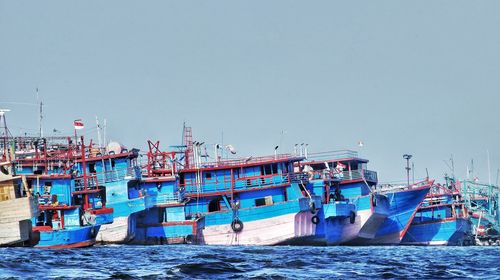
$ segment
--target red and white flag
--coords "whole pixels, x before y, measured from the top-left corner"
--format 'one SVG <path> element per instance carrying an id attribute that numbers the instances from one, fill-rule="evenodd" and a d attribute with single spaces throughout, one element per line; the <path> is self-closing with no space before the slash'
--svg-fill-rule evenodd
<path id="1" fill-rule="evenodd" d="M 83 129 L 84 127 L 83 121 L 80 119 L 76 120 L 74 122 L 74 128 L 77 130 Z"/>

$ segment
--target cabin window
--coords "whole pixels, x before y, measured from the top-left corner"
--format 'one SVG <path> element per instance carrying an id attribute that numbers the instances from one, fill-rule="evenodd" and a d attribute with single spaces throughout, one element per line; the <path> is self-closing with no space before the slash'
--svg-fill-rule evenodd
<path id="1" fill-rule="evenodd" d="M 113 158 L 111 161 L 111 168 L 114 169 L 116 164 L 115 160 Z"/>
<path id="2" fill-rule="evenodd" d="M 212 178 L 212 173 L 211 172 L 207 172 L 206 174 L 205 172 L 205 179 L 207 180 L 211 180 Z"/>
<path id="3" fill-rule="evenodd" d="M 89 163 L 89 172 L 92 173 L 96 173 L 95 164 L 96 163 Z"/>
<path id="4" fill-rule="evenodd" d="M 265 196 L 267 197 L 255 199 L 255 206 L 261 206 L 272 205 L 273 203 L 273 201 L 272 196 Z"/>
<path id="5" fill-rule="evenodd" d="M 165 208 L 158 208 L 158 221 L 160 224 L 164 222 L 166 222 L 166 213 Z"/>
<path id="6" fill-rule="evenodd" d="M 216 212 L 221 210 L 220 207 L 220 199 L 215 199 L 211 200 L 208 206 L 208 212 Z"/>
<path id="7" fill-rule="evenodd" d="M 185 183 L 185 177 L 184 173 L 180 173 L 179 176 L 180 185 L 183 186 Z"/>
<path id="8" fill-rule="evenodd" d="M 272 170 L 272 174 L 278 174 L 278 165 L 279 164 L 275 163 L 271 165 Z"/>

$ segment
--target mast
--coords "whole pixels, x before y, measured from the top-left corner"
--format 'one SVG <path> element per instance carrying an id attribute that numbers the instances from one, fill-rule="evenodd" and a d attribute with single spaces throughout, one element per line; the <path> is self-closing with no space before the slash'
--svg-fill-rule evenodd
<path id="1" fill-rule="evenodd" d="M 97 116 L 95 116 L 96 119 L 97 131 L 98 145 L 100 152 L 101 150 L 102 145 L 101 140 L 101 136 L 100 132 L 101 128 L 99 124 L 99 121 Z"/>
<path id="2" fill-rule="evenodd" d="M 2 138 L 3 142 L 3 149 L 4 147 L 3 158 L 4 160 L 8 160 L 8 153 L 9 155 L 8 148 L 8 143 L 9 131 L 7 126 L 6 121 L 5 113 L 11 111 L 8 109 L 0 109 L 0 122 L 2 122 L 3 128 L 3 134 L 4 134 Z"/>

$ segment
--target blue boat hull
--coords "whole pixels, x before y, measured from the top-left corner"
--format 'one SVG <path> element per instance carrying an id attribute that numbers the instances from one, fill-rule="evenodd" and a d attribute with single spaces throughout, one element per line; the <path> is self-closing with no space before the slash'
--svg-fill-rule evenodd
<path id="1" fill-rule="evenodd" d="M 412 224 L 406 233 L 402 241 L 402 244 L 407 245 L 449 245 L 454 246 L 471 245 L 473 240 L 471 237 L 471 225 L 469 220 L 465 218 L 459 218 L 455 219 L 449 219 L 441 221 L 431 222 L 419 224 Z"/>
<path id="2" fill-rule="evenodd" d="M 82 227 L 68 228 L 60 230 L 40 231 L 40 239 L 38 243 L 35 247 L 40 248 L 50 248 L 54 249 L 71 248 L 76 248 L 93 246 L 95 243 L 95 238 L 99 230 L 100 226 L 86 226 Z"/>

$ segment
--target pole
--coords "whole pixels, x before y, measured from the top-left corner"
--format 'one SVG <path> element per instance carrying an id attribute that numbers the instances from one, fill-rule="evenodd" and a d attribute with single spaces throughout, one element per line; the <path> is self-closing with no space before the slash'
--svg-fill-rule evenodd
<path id="1" fill-rule="evenodd" d="M 412 184 L 415 184 L 415 175 L 414 162 L 412 162 Z"/>
<path id="2" fill-rule="evenodd" d="M 100 152 L 102 153 L 101 146 L 102 148 L 101 137 L 101 133 L 100 135 L 101 126 L 100 128 L 98 117 L 96 116 L 97 133 L 98 141 L 98 147 Z"/>
<path id="3" fill-rule="evenodd" d="M 488 183 L 491 187 L 491 174 L 490 161 L 490 157 L 489 150 L 487 150 L 487 155 L 488 171 Z"/>
<path id="4" fill-rule="evenodd" d="M 84 190 L 87 190 L 87 185 L 88 187 L 87 180 L 86 167 L 85 148 L 84 141 L 84 137 L 82 134 L 81 139 L 81 146 L 82 164 L 83 176 L 84 186 Z M 89 204 L 88 195 L 89 194 L 85 194 L 85 210 L 88 209 Z"/>
<path id="5" fill-rule="evenodd" d="M 39 118 L 39 137 L 42 138 L 43 136 L 42 124 L 43 114 L 43 103 L 44 102 L 40 101 Z M 37 91 L 38 93 L 38 89 L 37 87 Z"/>
<path id="6" fill-rule="evenodd" d="M 412 155 L 408 154 L 404 154 L 403 157 L 407 162 L 407 165 L 405 169 L 406 169 L 407 173 L 407 186 L 410 186 L 410 171 L 411 169 L 409 165 L 409 161 L 412 157 Z"/>

